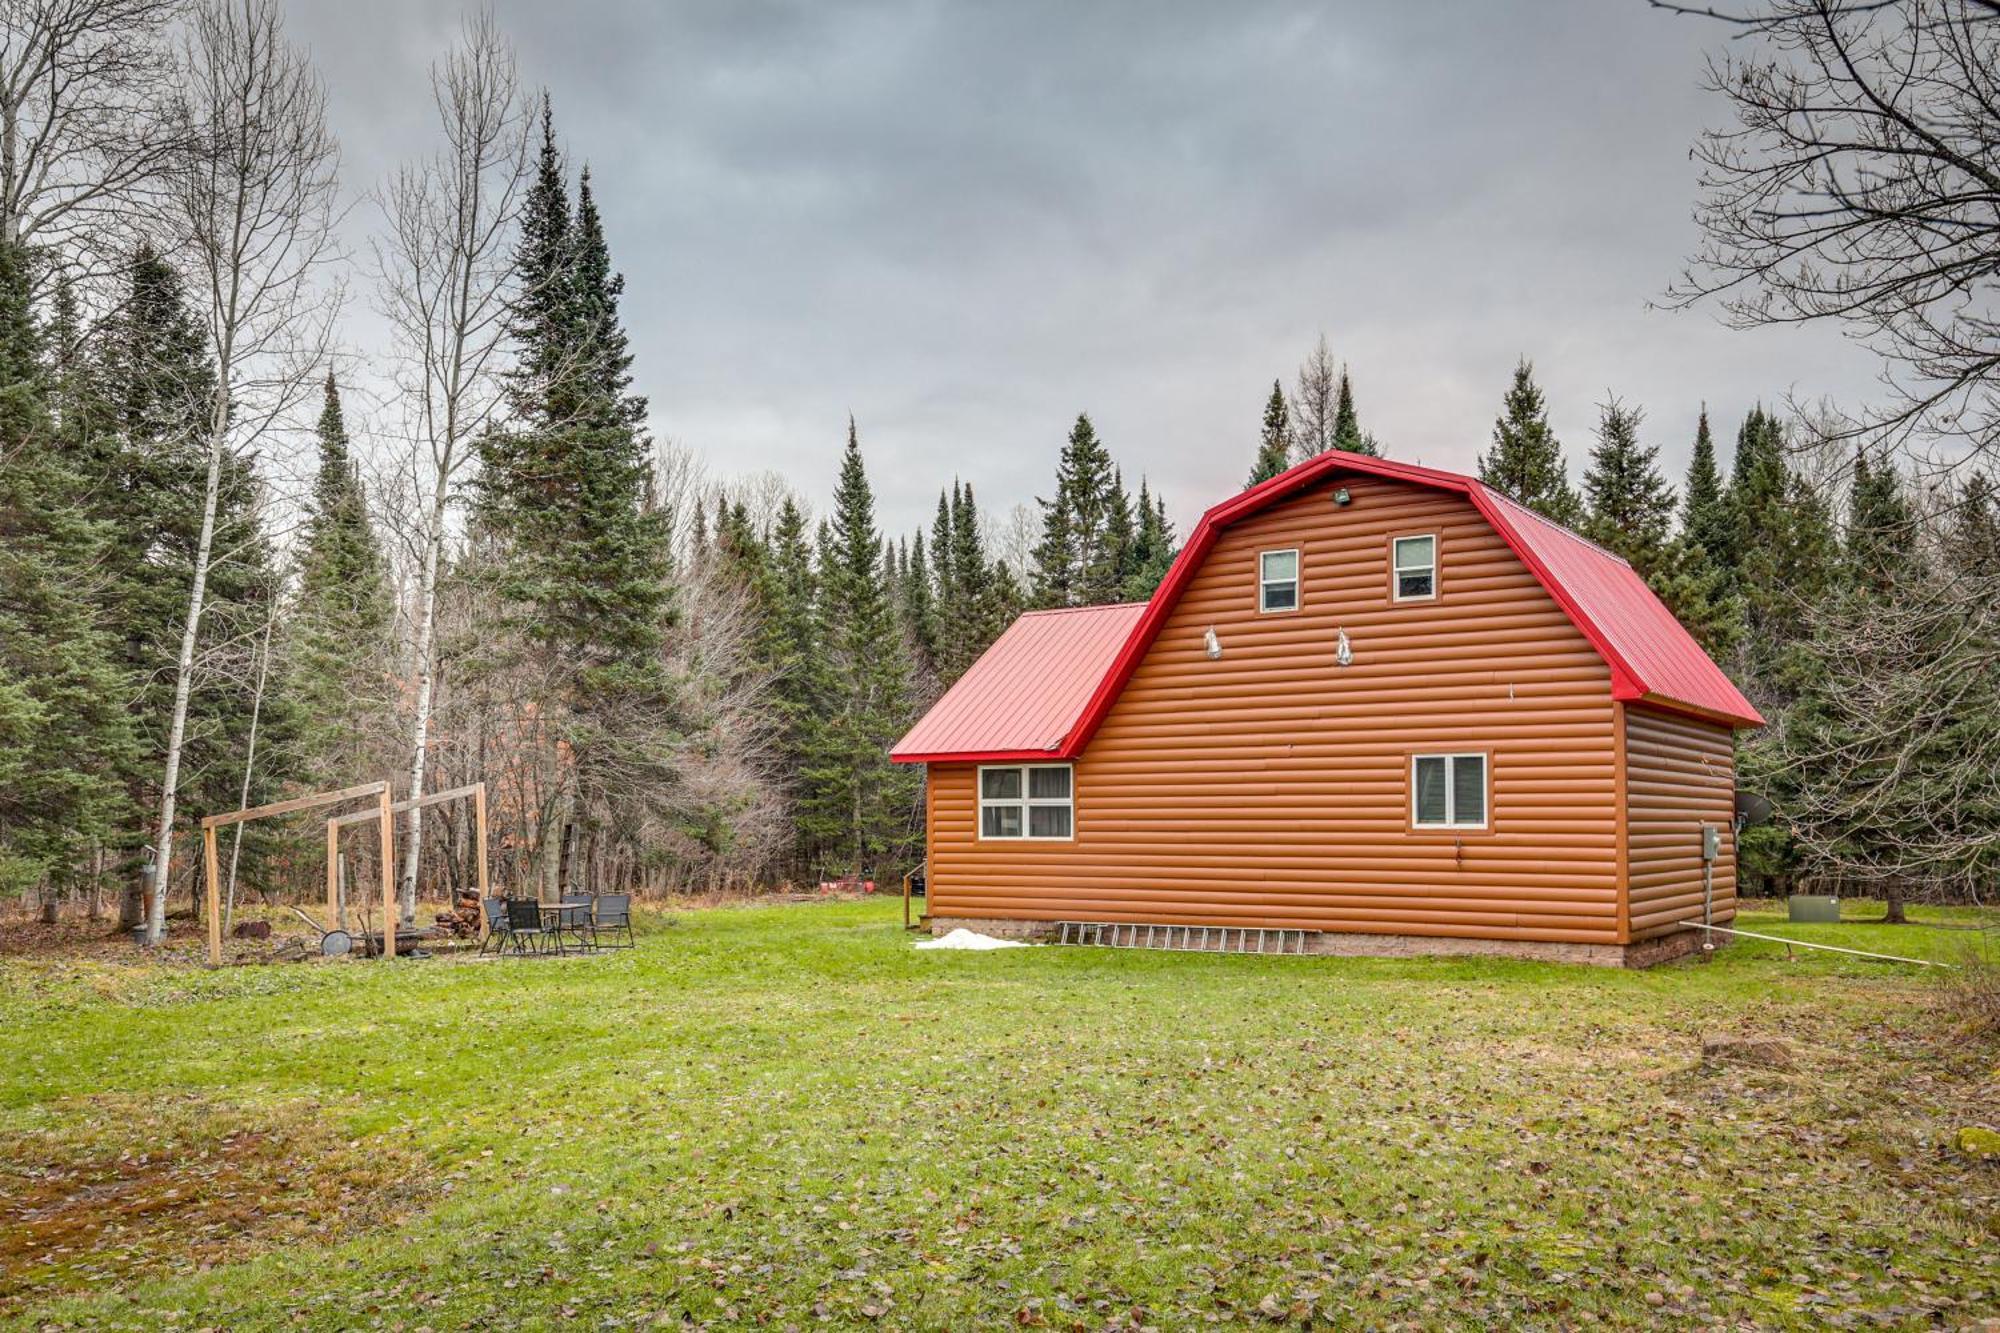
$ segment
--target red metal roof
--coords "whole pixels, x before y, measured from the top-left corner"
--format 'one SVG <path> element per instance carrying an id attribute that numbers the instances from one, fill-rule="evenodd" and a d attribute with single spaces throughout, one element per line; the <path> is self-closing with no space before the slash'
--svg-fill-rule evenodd
<path id="1" fill-rule="evenodd" d="M 1061 747 L 1147 606 L 1146 602 L 1023 613 L 892 749 L 894 761 L 1048 759 Z"/>
<path id="2" fill-rule="evenodd" d="M 1611 668 L 1613 698 L 1651 703 L 1735 726 L 1761 726 L 1764 720 L 1625 560 L 1464 475 L 1341 451 L 1328 451 L 1217 505 L 1204 514 L 1160 587 L 1148 603 L 1026 614 L 1017 621 L 891 752 L 897 762 L 1075 758 L 1087 744 L 1223 529 L 1337 473 L 1363 473 L 1465 495 L 1529 568 Z"/>

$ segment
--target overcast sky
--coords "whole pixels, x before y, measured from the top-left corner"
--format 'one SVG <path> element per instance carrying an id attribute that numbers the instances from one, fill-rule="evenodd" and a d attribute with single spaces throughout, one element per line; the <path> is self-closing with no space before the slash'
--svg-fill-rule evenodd
<path id="1" fill-rule="evenodd" d="M 999 511 L 1047 492 L 1060 444 L 1077 412 L 1088 411 L 1130 480 L 1148 476 L 1181 526 L 1242 485 L 1272 378 L 1286 380 L 1322 330 L 1353 373 L 1363 426 L 1396 458 L 1471 471 L 1518 355 L 1533 358 L 1577 475 L 1607 390 L 1639 405 L 1677 480 L 1703 399 L 1726 436 L 1755 399 L 1867 393 L 1871 363 L 1827 332 L 1725 330 L 1712 315 L 1652 309 L 1693 243 L 1691 139 L 1723 110 L 1697 87 L 1703 51 L 1727 40 L 1715 25 L 1653 12 L 1640 0 L 1373 4 L 685 3 L 609 0 L 562 5 L 506 0 L 496 8 L 529 83 L 547 86 L 571 164 L 589 163 L 626 293 L 623 309 L 655 432 L 695 450 L 720 479 L 775 469 L 823 510 L 851 410 L 889 529 L 925 521 L 954 472 Z M 433 134 L 425 69 L 455 38 L 461 6 L 408 0 L 294 0 L 292 29 L 324 70 L 351 187 L 358 193 Z"/>

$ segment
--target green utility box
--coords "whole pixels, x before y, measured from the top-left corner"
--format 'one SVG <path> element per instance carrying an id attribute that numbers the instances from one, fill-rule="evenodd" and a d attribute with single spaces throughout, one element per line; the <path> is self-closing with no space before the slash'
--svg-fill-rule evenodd
<path id="1" fill-rule="evenodd" d="M 1839 921 L 1839 901 L 1837 897 L 1822 895 L 1791 895 L 1788 900 L 1788 918 L 1790 922 L 1835 923 Z"/>

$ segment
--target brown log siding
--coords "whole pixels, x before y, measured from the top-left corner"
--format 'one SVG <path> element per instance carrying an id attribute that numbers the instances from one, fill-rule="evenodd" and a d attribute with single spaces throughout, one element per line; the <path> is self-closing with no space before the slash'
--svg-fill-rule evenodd
<path id="1" fill-rule="evenodd" d="M 1326 484 L 1226 530 L 1076 766 L 1076 830 L 1073 842 L 978 840 L 975 765 L 933 764 L 928 790 L 931 914 L 942 917 L 1120 920 L 1604 943 L 1620 937 L 1617 719 L 1604 662 L 1467 499 L 1385 479 L 1345 478 L 1354 503 L 1336 509 Z M 1411 829 L 1408 782 L 1413 753 L 1484 751 L 1490 755 L 1488 829 L 1444 832 Z M 1438 599 L 1397 603 L 1390 596 L 1390 537 L 1438 535 Z M 1293 613 L 1257 612 L 1257 553 L 1295 547 L 1301 551 L 1301 607 Z M 1355 662 L 1344 670 L 1333 661 L 1337 632 L 1347 628 Z M 1206 657 L 1202 634 L 1213 625 L 1224 648 L 1219 662 Z"/>
<path id="2" fill-rule="evenodd" d="M 1631 936 L 1635 941 L 1674 932 L 1682 921 L 1700 921 L 1703 901 L 1701 827 L 1706 822 L 1720 829 L 1721 847 L 1714 873 L 1713 909 L 1716 922 L 1732 920 L 1735 913 L 1736 868 L 1733 822 L 1735 788 L 1733 735 L 1729 728 L 1633 706 L 1626 710 L 1628 861 Z"/>

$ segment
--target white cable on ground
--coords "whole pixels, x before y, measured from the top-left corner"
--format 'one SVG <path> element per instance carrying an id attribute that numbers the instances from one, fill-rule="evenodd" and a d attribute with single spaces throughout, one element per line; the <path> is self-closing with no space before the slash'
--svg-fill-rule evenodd
<path id="1" fill-rule="evenodd" d="M 1689 929 L 1709 931 L 1780 943 L 1792 946 L 1824 950 L 1872 959 L 1955 970 L 1955 965 L 1951 964 L 1864 951 L 1838 946 L 1814 943 L 1767 934 L 1686 921 L 1683 926 Z"/>

